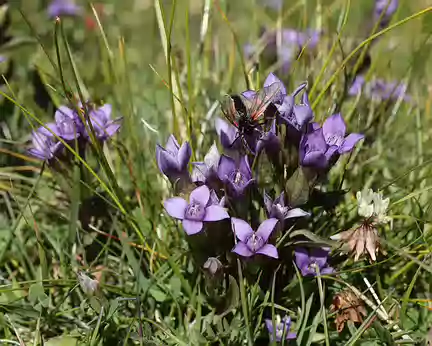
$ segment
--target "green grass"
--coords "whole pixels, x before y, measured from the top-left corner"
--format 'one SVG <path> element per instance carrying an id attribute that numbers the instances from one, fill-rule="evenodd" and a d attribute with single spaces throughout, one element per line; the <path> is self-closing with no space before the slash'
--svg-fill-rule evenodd
<path id="1" fill-rule="evenodd" d="M 401 343 L 427 345 L 428 330 L 432 327 L 432 203 L 431 61 L 432 10 L 425 1 L 402 1 L 389 27 L 366 38 L 373 1 L 322 0 L 289 2 L 282 14 L 264 8 L 259 1 L 196 0 L 158 1 L 106 0 L 104 13 L 97 16 L 84 2 L 86 16 L 96 21 L 94 30 L 86 29 L 84 18 L 67 18 L 56 24 L 45 16 L 46 1 L 22 0 L 10 4 L 12 42 L 0 47 L 0 54 L 14 61 L 14 73 L 0 89 L 0 343 L 22 345 L 267 345 L 269 341 L 263 319 L 288 314 L 292 319 L 298 345 L 395 345 Z M 304 278 L 292 269 L 290 254 L 282 265 L 245 270 L 244 262 L 235 260 L 221 282 L 210 279 L 201 268 L 213 245 L 206 236 L 187 237 L 182 228 L 164 212 L 162 201 L 175 193 L 158 169 L 155 158 L 155 144 L 164 144 L 170 132 L 192 144 L 194 161 L 200 161 L 216 137 L 213 122 L 221 113 L 218 102 L 228 93 L 260 88 L 268 72 L 277 71 L 280 66 L 261 61 L 258 69 L 240 53 L 245 42 L 259 43 L 259 31 L 261 27 L 276 29 L 280 27 L 321 28 L 324 33 L 316 51 L 304 51 L 285 76 L 277 72 L 290 91 L 307 80 L 316 121 L 321 122 L 338 109 L 345 117 L 349 131 L 365 133 L 367 139 L 350 155 L 342 157 L 323 185 L 323 191 L 347 190 L 337 207 L 329 212 L 319 208 L 311 209 L 312 217 L 280 242 L 289 253 L 300 242 L 323 242 L 335 245 L 328 237 L 351 227 L 357 218 L 355 193 L 369 186 L 390 198 L 391 223 L 379 229 L 384 253 L 373 263 L 340 256 L 335 246 L 332 255 L 337 274 L 316 279 Z M 71 95 L 82 100 L 89 98 L 111 103 L 123 122 L 121 132 L 103 147 L 94 139 L 90 153 L 84 158 L 70 145 L 77 168 L 62 176 L 26 153 L 32 129 L 53 120 L 54 108 L 67 103 Z M 371 47 L 372 64 L 367 77 L 407 82 L 411 102 L 379 102 L 363 97 L 344 97 L 345 75 L 351 71 L 359 54 L 374 36 L 380 38 Z M 338 334 L 330 307 L 335 294 L 348 287 L 362 298 L 369 314 L 361 324 L 349 324 Z M 99 281 L 99 290 L 91 297 L 78 286 L 77 270 L 84 270 Z M 48 93 L 52 103 L 45 107 L 35 101 L 35 91 Z M 40 75 L 42 85 L 34 86 L 33 73 Z"/>

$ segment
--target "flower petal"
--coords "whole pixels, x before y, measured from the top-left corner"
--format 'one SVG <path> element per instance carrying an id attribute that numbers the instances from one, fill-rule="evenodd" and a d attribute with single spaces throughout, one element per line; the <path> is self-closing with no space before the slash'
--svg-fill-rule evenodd
<path id="1" fill-rule="evenodd" d="M 255 253 L 260 254 L 277 259 L 278 259 L 278 253 L 277 249 L 274 245 L 270 244 L 266 244 L 262 247 Z"/>
<path id="2" fill-rule="evenodd" d="M 309 254 L 307 250 L 306 249 L 302 247 L 299 247 L 295 249 L 295 260 L 297 267 L 301 270 L 303 270 L 303 268 L 307 268 L 310 262 Z"/>
<path id="3" fill-rule="evenodd" d="M 287 334 L 286 337 L 287 340 L 294 339 L 296 339 L 297 335 L 295 332 L 291 332 Z"/>
<path id="4" fill-rule="evenodd" d="M 235 246 L 232 251 L 233 252 L 241 256 L 246 257 L 250 257 L 254 255 L 254 253 L 248 248 L 246 244 L 242 242 L 238 242 Z"/>
<path id="5" fill-rule="evenodd" d="M 359 141 L 364 138 L 364 135 L 356 133 L 352 133 L 347 136 L 339 149 L 339 153 L 343 154 L 351 151 L 357 143 Z"/>
<path id="6" fill-rule="evenodd" d="M 218 205 L 210 205 L 210 206 L 206 208 L 206 214 L 203 220 L 204 221 L 218 221 L 224 219 L 229 218 L 229 215 L 226 210 L 222 207 Z"/>
<path id="7" fill-rule="evenodd" d="M 334 271 L 335 270 L 331 267 L 328 266 L 320 270 L 320 274 L 323 275 L 332 274 Z"/>
<path id="8" fill-rule="evenodd" d="M 210 196 L 210 192 L 209 188 L 205 185 L 202 185 L 191 192 L 189 199 L 190 203 L 194 202 L 198 202 L 201 206 L 206 206 L 209 200 Z"/>
<path id="9" fill-rule="evenodd" d="M 185 219 L 182 222 L 183 227 L 185 231 L 188 235 L 192 235 L 201 232 L 203 228 L 203 222 L 201 221 L 197 221 Z"/>
<path id="10" fill-rule="evenodd" d="M 311 216 L 309 215 L 311 214 L 305 211 L 300 208 L 295 208 L 290 210 L 289 210 L 285 216 L 285 219 L 299 217 Z"/>
<path id="11" fill-rule="evenodd" d="M 278 103 L 282 102 L 285 95 L 287 94 L 286 89 L 284 85 L 281 80 L 272 73 L 269 73 L 269 74 L 264 82 L 264 88 L 268 88 L 268 87 L 272 86 L 272 90 L 273 88 L 278 91 L 276 91 L 275 95 L 272 95 L 273 101 Z"/>
<path id="12" fill-rule="evenodd" d="M 117 122 L 109 122 L 106 127 L 105 130 L 107 136 L 110 137 L 114 135 L 120 128 L 121 126 L 122 125 Z"/>
<path id="13" fill-rule="evenodd" d="M 324 153 L 317 151 L 306 154 L 301 162 L 303 166 L 310 166 L 320 168 L 324 168 L 328 165 L 328 161 Z"/>
<path id="14" fill-rule="evenodd" d="M 178 153 L 180 146 L 175 137 L 173 136 L 175 135 L 170 135 L 167 141 L 166 146 L 166 150 L 174 154 Z"/>
<path id="15" fill-rule="evenodd" d="M 265 324 L 268 331 L 270 335 L 271 334 L 273 333 L 273 328 L 274 330 L 273 324 L 271 319 L 265 319 Z"/>
<path id="16" fill-rule="evenodd" d="M 254 233 L 250 225 L 245 221 L 241 219 L 237 218 L 231 218 L 232 227 L 235 234 L 238 239 L 242 242 L 246 243 L 247 239 Z"/>
<path id="17" fill-rule="evenodd" d="M 329 253 L 329 249 L 327 248 L 312 248 L 310 252 L 310 261 L 315 262 L 317 263 L 321 271 L 321 269 L 326 266 L 327 258 Z"/>
<path id="18" fill-rule="evenodd" d="M 257 230 L 256 235 L 261 237 L 264 241 L 266 243 L 270 235 L 273 231 L 278 221 L 276 218 L 271 218 L 266 220 L 261 223 Z"/>
<path id="19" fill-rule="evenodd" d="M 217 167 L 218 164 L 220 159 L 220 154 L 217 147 L 215 143 L 213 143 L 208 152 L 205 156 L 204 159 L 204 163 L 205 163 L 207 167 Z"/>
<path id="20" fill-rule="evenodd" d="M 248 161 L 248 157 L 245 155 L 244 157 L 240 159 L 239 166 L 239 170 L 243 175 L 246 179 L 250 180 L 252 176 L 251 169 Z"/>
<path id="21" fill-rule="evenodd" d="M 206 165 L 202 162 L 195 162 L 191 164 L 193 164 L 193 168 L 191 176 L 192 181 L 196 183 L 198 182 L 205 183 L 206 179 L 206 177 L 208 174 L 208 169 Z"/>
<path id="22" fill-rule="evenodd" d="M 264 203 L 266 207 L 267 211 L 267 213 L 270 213 L 272 209 L 273 203 L 273 202 L 270 196 L 265 192 L 264 193 Z"/>
<path id="23" fill-rule="evenodd" d="M 179 169 L 181 170 L 184 170 L 187 166 L 189 162 L 192 152 L 191 148 L 188 142 L 184 142 L 180 148 L 178 152 L 177 160 L 179 165 Z"/>
<path id="24" fill-rule="evenodd" d="M 180 197 L 174 197 L 164 201 L 164 206 L 168 214 L 172 217 L 183 220 L 185 212 L 188 204 L 186 200 Z"/>
<path id="25" fill-rule="evenodd" d="M 323 134 L 326 141 L 327 142 L 331 141 L 334 136 L 340 137 L 344 139 L 346 131 L 346 126 L 344 121 L 341 115 L 339 113 L 331 116 L 326 119 L 323 125 Z"/>
<path id="26" fill-rule="evenodd" d="M 178 163 L 175 157 L 174 156 L 159 145 L 157 145 L 156 150 L 156 157 L 158 166 L 161 172 L 166 175 L 170 174 L 170 172 L 174 171 L 178 171 Z"/>
<path id="27" fill-rule="evenodd" d="M 236 169 L 236 165 L 234 160 L 226 155 L 222 155 L 219 162 L 218 171 L 218 175 L 220 180 L 225 181 L 227 180 L 229 175 Z"/>

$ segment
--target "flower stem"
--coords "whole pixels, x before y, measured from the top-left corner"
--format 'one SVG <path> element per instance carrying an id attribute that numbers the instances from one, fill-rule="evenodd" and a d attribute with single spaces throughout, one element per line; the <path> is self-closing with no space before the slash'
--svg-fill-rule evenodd
<path id="1" fill-rule="evenodd" d="M 249 346 L 253 346 L 253 341 L 252 337 L 251 332 L 248 315 L 248 309 L 246 297 L 245 286 L 244 284 L 242 271 L 240 259 L 237 259 L 238 272 L 239 280 L 240 292 L 241 302 L 243 313 L 244 320 L 246 325 L 246 332 Z"/>

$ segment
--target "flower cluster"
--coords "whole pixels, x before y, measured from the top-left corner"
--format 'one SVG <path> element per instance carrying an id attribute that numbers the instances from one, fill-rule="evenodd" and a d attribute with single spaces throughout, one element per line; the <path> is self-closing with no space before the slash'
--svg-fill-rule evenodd
<path id="1" fill-rule="evenodd" d="M 208 239 L 211 250 L 206 252 L 207 261 L 202 261 L 204 270 L 212 275 L 229 267 L 234 255 L 245 259 L 244 264 L 246 271 L 249 262 L 260 263 L 283 262 L 287 255 L 283 237 L 300 223 L 305 224 L 310 213 L 302 209 L 306 205 L 295 201 L 289 182 L 295 172 L 307 171 L 306 188 L 311 190 L 318 181 L 317 177 L 325 175 L 343 154 L 349 153 L 364 136 L 356 133 L 347 134 L 346 124 L 340 114 L 332 115 L 321 125 L 313 121 L 314 115 L 310 105 L 304 82 L 290 94 L 283 83 L 273 74 L 269 74 L 261 90 L 247 90 L 238 95 L 232 95 L 228 108 L 222 109 L 227 119 L 216 118 L 215 126 L 223 152 L 219 151 L 217 145 L 213 144 L 202 162 L 192 162 L 192 174 L 189 165 L 192 154 L 192 146 L 187 142 L 180 144 L 172 134 L 164 146 L 156 145 L 156 158 L 159 169 L 173 185 L 178 195 L 164 201 L 165 210 L 173 218 L 181 221 L 184 230 L 191 242 L 201 233 L 200 239 Z M 294 247 L 295 262 L 302 275 L 312 277 L 329 274 L 335 270 L 326 263 L 331 249 L 315 247 Z M 274 325 L 269 321 L 265 322 L 273 339 L 280 341 L 284 335 L 288 339 L 294 338 L 295 334 L 289 333 L 290 319 L 286 318 Z M 226 235 L 219 243 L 214 239 Z"/>
<path id="2" fill-rule="evenodd" d="M 89 140 L 90 136 L 89 134 L 90 124 L 93 129 L 96 140 L 105 141 L 116 133 L 119 129 L 121 125 L 121 118 L 111 120 L 112 107 L 108 104 L 98 107 L 93 107 L 88 103 L 87 108 L 89 109 L 88 120 L 82 121 L 85 119 L 84 110 L 80 106 L 81 115 L 78 114 L 76 110 L 61 105 L 55 113 L 55 122 L 48 123 L 40 127 L 32 133 L 32 147 L 28 150 L 31 155 L 41 160 L 51 160 L 60 156 L 63 152 L 64 146 L 62 141 L 73 143 L 77 141 L 81 149 Z"/>

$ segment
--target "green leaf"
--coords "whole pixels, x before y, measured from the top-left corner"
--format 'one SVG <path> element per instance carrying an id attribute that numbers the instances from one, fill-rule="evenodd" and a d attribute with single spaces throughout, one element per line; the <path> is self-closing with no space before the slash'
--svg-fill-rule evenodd
<path id="1" fill-rule="evenodd" d="M 68 336 L 60 336 L 48 340 L 45 344 L 47 346 L 74 346 L 78 345 L 78 340 L 72 337 Z"/>
<path id="2" fill-rule="evenodd" d="M 107 320 L 111 318 L 114 315 L 118 308 L 119 304 L 119 300 L 118 299 L 114 299 L 110 302 L 108 312 L 106 318 Z"/>
<path id="3" fill-rule="evenodd" d="M 150 293 L 153 298 L 158 302 L 163 302 L 167 299 L 167 295 L 163 292 L 159 290 L 155 289 L 150 289 Z"/>
<path id="4" fill-rule="evenodd" d="M 230 275 L 229 276 L 229 285 L 228 290 L 226 294 L 226 307 L 224 311 L 220 316 L 224 316 L 230 312 L 232 310 L 237 307 L 240 301 L 240 294 L 239 287 L 235 278 Z"/>
<path id="5" fill-rule="evenodd" d="M 41 306 L 45 308 L 49 306 L 49 297 L 45 294 L 44 289 L 42 283 L 36 283 L 31 285 L 29 289 L 29 293 L 28 297 L 30 302 L 34 308 L 40 311 L 41 311 Z"/>
<path id="6" fill-rule="evenodd" d="M 99 314 L 101 311 L 102 305 L 100 301 L 97 297 L 93 296 L 89 298 L 89 303 L 92 308 Z"/>
<path id="7" fill-rule="evenodd" d="M 294 173 L 285 184 L 285 188 L 287 193 L 289 204 L 292 206 L 296 206 L 301 205 L 307 202 L 309 195 L 309 184 L 307 179 L 304 173 L 302 168 L 300 166 Z"/>

